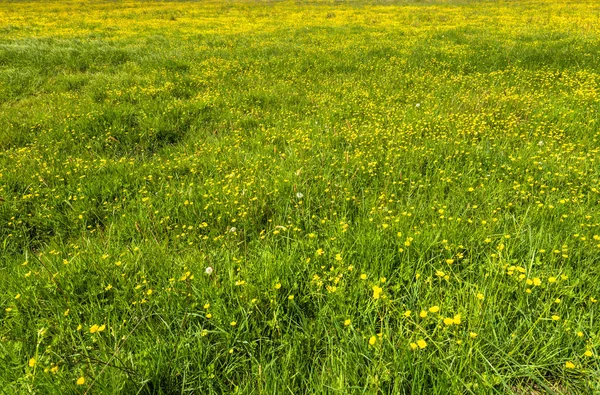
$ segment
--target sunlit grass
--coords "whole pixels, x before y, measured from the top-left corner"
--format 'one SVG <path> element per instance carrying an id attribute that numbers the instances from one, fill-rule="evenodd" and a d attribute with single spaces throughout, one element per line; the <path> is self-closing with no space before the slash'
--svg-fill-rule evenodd
<path id="1" fill-rule="evenodd" d="M 7 393 L 442 393 L 594 393 L 600 391 L 598 302 L 600 295 L 600 172 L 599 159 L 600 7 L 593 2 L 243 2 L 0 2 L 0 361 L 0 386 Z"/>

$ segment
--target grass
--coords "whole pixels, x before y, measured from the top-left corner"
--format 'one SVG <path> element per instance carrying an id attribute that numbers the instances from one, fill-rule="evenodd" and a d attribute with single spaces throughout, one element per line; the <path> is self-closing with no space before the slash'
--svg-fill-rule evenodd
<path id="1" fill-rule="evenodd" d="M 599 158 L 600 6 L 585 1 L 295 2 L 64 2 L 0 2 L 0 269 L 0 387 L 4 393 L 428 393 L 595 393 L 600 391 L 599 349 L 600 173 Z"/>

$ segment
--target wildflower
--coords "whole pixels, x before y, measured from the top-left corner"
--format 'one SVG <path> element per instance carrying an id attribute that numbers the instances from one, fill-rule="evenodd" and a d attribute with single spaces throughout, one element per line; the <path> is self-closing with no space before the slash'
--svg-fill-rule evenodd
<path id="1" fill-rule="evenodd" d="M 367 279 L 367 275 L 363 273 L 363 274 L 360 275 L 360 279 L 362 280 L 366 280 Z"/>
<path id="2" fill-rule="evenodd" d="M 533 285 L 536 286 L 540 286 L 542 282 L 541 283 L 541 279 L 536 277 L 536 278 L 533 279 Z"/>
<path id="3" fill-rule="evenodd" d="M 100 325 L 95 324 L 91 326 L 89 331 L 93 334 L 94 333 L 98 332 L 99 326 Z"/>
<path id="4" fill-rule="evenodd" d="M 205 270 L 205 274 L 209 276 L 213 273 L 214 269 L 210 266 L 207 266 Z"/>
<path id="5" fill-rule="evenodd" d="M 427 311 L 424 311 L 424 310 L 420 312 L 419 315 L 422 319 L 423 318 L 427 317 L 427 313 L 428 315 Z"/>
<path id="6" fill-rule="evenodd" d="M 593 356 L 593 352 L 591 350 L 587 350 L 584 352 L 584 356 L 588 357 L 592 357 Z"/>
<path id="7" fill-rule="evenodd" d="M 478 300 L 483 300 L 484 298 L 484 294 L 480 293 L 476 293 L 478 294 L 476 296 Z"/>
<path id="8" fill-rule="evenodd" d="M 374 336 L 374 335 L 370 337 L 369 342 L 370 345 L 374 345 L 375 344 L 377 339 L 376 336 Z"/>
<path id="9" fill-rule="evenodd" d="M 35 358 L 31 358 L 28 362 L 29 367 L 31 367 L 31 368 L 35 367 L 36 363 L 36 359 Z"/>
<path id="10" fill-rule="evenodd" d="M 373 293 L 373 298 L 375 299 L 379 299 L 381 294 L 383 290 L 378 285 L 377 287 L 376 285 L 372 287 Z"/>
<path id="11" fill-rule="evenodd" d="M 406 310 L 408 311 L 405 311 L 403 315 L 407 318 L 411 316 L 412 312 L 411 310 Z"/>
<path id="12" fill-rule="evenodd" d="M 429 308 L 429 312 L 434 313 L 440 312 L 438 311 L 440 310 L 439 306 L 433 306 Z"/>
<path id="13" fill-rule="evenodd" d="M 557 315 L 552 315 L 552 320 L 556 321 L 560 320 L 560 317 Z"/>
<path id="14" fill-rule="evenodd" d="M 454 324 L 454 319 L 449 317 L 445 317 L 443 321 L 445 325 L 449 326 L 450 325 Z"/>
<path id="15" fill-rule="evenodd" d="M 417 344 L 420 349 L 424 349 L 427 345 L 427 344 L 423 339 L 419 339 L 417 342 Z"/>
<path id="16" fill-rule="evenodd" d="M 568 369 L 573 369 L 575 368 L 575 364 L 569 361 L 565 363 L 565 367 Z"/>
<path id="17" fill-rule="evenodd" d="M 235 321 L 233 321 L 229 324 L 233 327 L 237 325 L 237 322 Z"/>
<path id="18" fill-rule="evenodd" d="M 472 339 L 475 339 L 478 335 L 478 334 L 474 332 L 470 332 L 469 335 Z"/>
<path id="19" fill-rule="evenodd" d="M 549 277 L 548 280 L 549 283 L 555 283 L 557 280 L 557 278 L 555 277 Z"/>
<path id="20" fill-rule="evenodd" d="M 349 326 L 351 324 L 351 320 L 350 319 L 346 319 L 344 322 L 344 326 Z"/>
<path id="21" fill-rule="evenodd" d="M 77 385 L 84 385 L 85 383 L 85 379 L 82 375 L 82 377 L 79 377 L 76 382 Z"/>
<path id="22" fill-rule="evenodd" d="M 304 196 L 301 192 L 297 192 L 296 195 L 296 196 L 298 199 L 302 199 Z"/>

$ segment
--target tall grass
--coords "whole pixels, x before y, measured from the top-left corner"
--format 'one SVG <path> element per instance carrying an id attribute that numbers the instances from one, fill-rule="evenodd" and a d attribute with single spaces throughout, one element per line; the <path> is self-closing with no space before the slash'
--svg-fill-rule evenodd
<path id="1" fill-rule="evenodd" d="M 594 393 L 600 391 L 598 310 L 600 238 L 599 93 L 600 8 L 592 2 L 110 2 L 0 2 L 0 318 L 0 388 L 7 393 L 518 393 Z"/>

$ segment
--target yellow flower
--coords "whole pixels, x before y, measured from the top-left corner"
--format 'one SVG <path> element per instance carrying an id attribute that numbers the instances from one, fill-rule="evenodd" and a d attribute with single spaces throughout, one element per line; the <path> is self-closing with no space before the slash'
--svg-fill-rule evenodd
<path id="1" fill-rule="evenodd" d="M 232 327 L 237 325 L 237 322 L 236 321 L 232 321 L 230 324 Z"/>
<path id="2" fill-rule="evenodd" d="M 477 293 L 476 297 L 478 298 L 476 299 L 482 300 L 484 299 L 484 295 L 481 293 Z"/>
<path id="3" fill-rule="evenodd" d="M 552 320 L 556 321 L 560 320 L 560 317 L 557 315 L 553 315 L 552 318 Z"/>
<path id="4" fill-rule="evenodd" d="M 445 317 L 443 321 L 445 325 L 450 325 L 454 324 L 454 319 L 452 318 L 447 317 L 446 319 Z"/>
<path id="5" fill-rule="evenodd" d="M 454 316 L 453 321 L 454 324 L 457 325 L 461 324 L 461 316 L 462 315 L 458 314 Z"/>
<path id="6" fill-rule="evenodd" d="M 416 350 L 418 347 L 419 346 L 415 343 L 410 343 L 410 346 L 412 350 Z"/>
<path id="7" fill-rule="evenodd" d="M 474 332 L 470 332 L 469 336 L 473 339 L 475 339 L 478 335 L 478 334 Z"/>
<path id="8" fill-rule="evenodd" d="M 281 284 L 279 283 L 278 283 L 275 285 L 275 289 L 280 289 L 281 288 Z"/>
<path id="9" fill-rule="evenodd" d="M 408 311 L 405 311 L 403 315 L 407 318 L 411 316 L 412 312 L 411 310 L 406 310 Z"/>
<path id="10" fill-rule="evenodd" d="M 536 278 L 533 279 L 533 285 L 536 286 L 540 286 L 542 282 L 541 283 L 541 279 L 536 277 Z"/>
<path id="11" fill-rule="evenodd" d="M 420 349 L 424 349 L 427 345 L 427 344 L 424 340 L 420 339 L 417 342 L 417 344 Z"/>
<path id="12" fill-rule="evenodd" d="M 293 300 L 294 299 L 294 295 L 292 294 L 288 296 L 289 301 L 290 300 Z"/>
<path id="13" fill-rule="evenodd" d="M 32 368 L 36 365 L 36 361 L 35 358 L 31 358 L 28 363 L 29 367 L 33 367 Z"/>
<path id="14" fill-rule="evenodd" d="M 584 356 L 588 357 L 592 357 L 593 356 L 593 352 L 591 350 L 587 350 L 584 352 Z"/>
<path id="15" fill-rule="evenodd" d="M 549 283 L 555 283 L 557 281 L 556 277 L 549 277 L 548 280 Z"/>
<path id="16" fill-rule="evenodd" d="M 379 299 L 381 294 L 383 290 L 378 285 L 377 287 L 376 285 L 372 287 L 373 293 L 373 298 L 375 299 Z"/>
<path id="17" fill-rule="evenodd" d="M 80 376 L 76 382 L 77 385 L 84 385 L 85 383 L 85 378 L 82 376 L 81 378 Z"/>
<path id="18" fill-rule="evenodd" d="M 349 326 L 351 324 L 351 320 L 350 319 L 346 319 L 344 322 L 344 326 Z"/>
<path id="19" fill-rule="evenodd" d="M 99 325 L 95 324 L 94 325 L 90 327 L 90 333 L 92 333 L 92 334 L 97 332 L 99 328 Z"/>
<path id="20" fill-rule="evenodd" d="M 421 318 L 425 318 L 427 315 L 428 314 L 427 311 L 421 311 L 419 314 L 419 315 Z"/>
<path id="21" fill-rule="evenodd" d="M 360 279 L 362 280 L 366 280 L 367 279 L 367 275 L 363 273 L 363 274 L 360 275 Z"/>
<path id="22" fill-rule="evenodd" d="M 374 345 L 375 344 L 377 339 L 376 336 L 374 336 L 374 335 L 370 337 L 369 342 L 370 345 Z"/>
<path id="23" fill-rule="evenodd" d="M 565 363 L 565 367 L 568 369 L 573 369 L 575 368 L 575 364 L 569 361 Z"/>
<path id="24" fill-rule="evenodd" d="M 440 310 L 439 306 L 433 306 L 429 308 L 429 312 L 434 313 L 440 312 L 438 311 Z"/>

